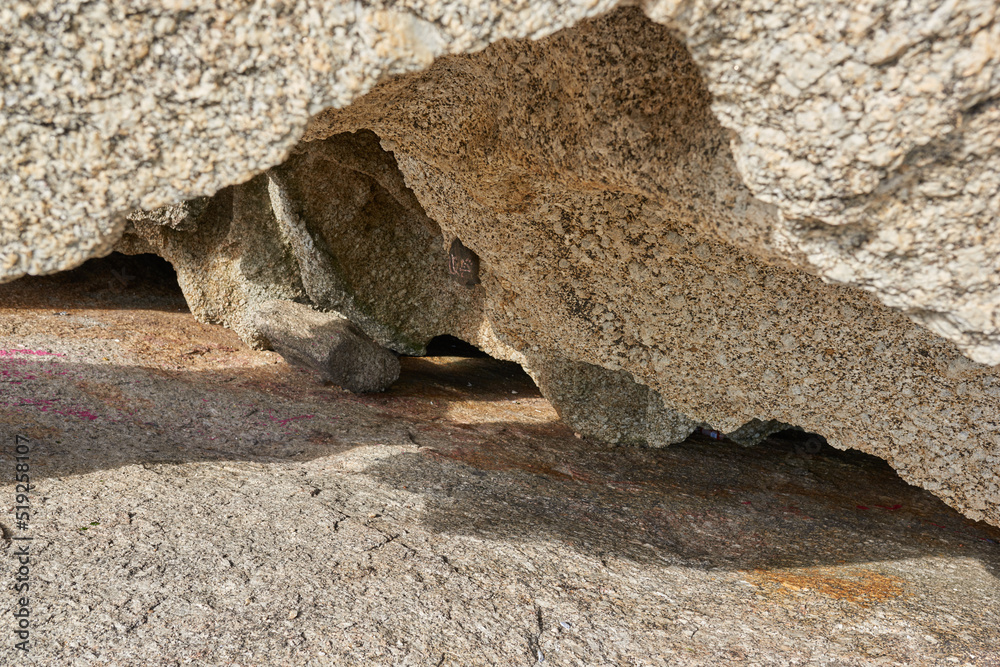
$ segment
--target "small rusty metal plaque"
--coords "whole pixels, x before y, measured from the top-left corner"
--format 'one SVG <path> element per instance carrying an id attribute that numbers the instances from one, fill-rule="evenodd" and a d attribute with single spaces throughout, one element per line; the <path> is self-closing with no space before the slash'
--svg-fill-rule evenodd
<path id="1" fill-rule="evenodd" d="M 462 284 L 471 287 L 479 283 L 479 257 L 456 238 L 452 243 L 449 250 L 448 267 L 449 273 L 453 279 Z"/>

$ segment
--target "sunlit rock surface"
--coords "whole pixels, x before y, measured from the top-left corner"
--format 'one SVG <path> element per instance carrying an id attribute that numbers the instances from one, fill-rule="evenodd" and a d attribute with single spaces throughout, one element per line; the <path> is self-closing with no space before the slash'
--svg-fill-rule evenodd
<path id="1" fill-rule="evenodd" d="M 527 367 L 571 424 L 614 440 L 667 444 L 701 423 L 728 432 L 771 421 L 819 432 L 834 445 L 872 452 L 970 516 L 1000 523 L 996 376 L 998 321 L 998 63 L 996 6 L 989 3 L 839 5 L 778 2 L 759 12 L 737 4 L 663 2 L 608 12 L 614 4 L 545 3 L 519 6 L 415 4 L 404 7 L 202 4 L 148 8 L 121 3 L 14 5 L 0 10 L 0 35 L 9 47 L 1 63 L 0 124 L 0 270 L 6 278 L 65 269 L 111 249 L 158 253 L 173 262 L 192 311 L 203 321 L 225 323 L 254 345 L 263 342 L 248 315 L 262 301 L 279 298 L 343 313 L 383 347 L 418 354 L 433 336 L 447 332 Z M 629 388 L 610 422 L 594 422 L 578 401 L 561 405 L 547 378 L 562 361 L 601 369 Z M 448 249 L 456 238 L 479 258 L 479 284 L 460 284 L 448 275 Z M 607 423 L 633 424 L 628 436 L 607 430 Z"/>

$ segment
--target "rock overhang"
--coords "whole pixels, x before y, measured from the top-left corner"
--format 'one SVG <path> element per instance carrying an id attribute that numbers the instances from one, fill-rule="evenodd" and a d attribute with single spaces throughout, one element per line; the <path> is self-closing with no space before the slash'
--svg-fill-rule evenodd
<path id="1" fill-rule="evenodd" d="M 266 298 L 296 299 L 321 308 L 348 308 L 382 344 L 419 346 L 421 335 L 452 332 L 528 367 L 553 397 L 557 368 L 626 397 L 616 429 L 627 438 L 665 444 L 702 422 L 731 431 L 759 419 L 795 424 L 888 459 L 908 480 L 922 484 L 972 516 L 997 522 L 995 372 L 959 355 L 994 364 L 995 275 L 994 229 L 1000 209 L 997 127 L 996 9 L 973 3 L 898 10 L 780 3 L 764 12 L 692 2 L 648 4 L 643 10 L 670 30 L 627 8 L 595 20 L 613 4 L 546 3 L 506 10 L 431 4 L 395 9 L 338 6 L 318 14 L 277 4 L 241 11 L 216 3 L 168 6 L 125 22 L 100 23 L 125 5 L 98 3 L 73 19 L 57 4 L 4 22 L 14 39 L 2 114 L 8 145 L 3 269 L 7 276 L 55 271 L 111 249 L 126 225 L 124 212 L 210 193 L 284 162 L 305 131 L 306 145 L 371 130 L 398 167 L 398 176 L 369 176 L 391 192 L 413 192 L 408 214 L 442 238 L 436 251 L 422 239 L 425 259 L 457 237 L 483 259 L 483 285 L 465 293 L 451 286 L 452 301 L 417 338 L 396 312 L 356 303 L 358 290 L 309 280 L 336 275 L 335 264 L 309 270 L 290 239 L 288 219 L 320 239 L 325 224 L 308 211 L 309 187 L 291 198 L 302 204 L 293 217 L 281 214 L 282 167 L 215 198 L 215 219 L 243 220 L 245 230 L 271 229 L 239 262 L 226 264 L 192 246 L 181 228 L 147 227 L 142 243 L 170 238 L 187 298 L 202 319 L 225 322 L 253 341 L 253 327 L 240 328 L 245 307 Z M 112 77 L 74 78 L 127 42 L 135 57 L 109 61 Z M 71 63 L 59 77 L 26 68 L 39 53 Z M 540 37 L 576 25 L 541 42 L 507 41 L 480 51 L 499 38 Z M 36 37 L 12 32 L 33 22 L 48 28 Z M 818 277 L 871 291 L 882 304 L 848 287 L 824 284 Z M 908 316 L 957 345 L 911 325 Z M 106 83 L 115 94 L 102 101 L 96 92 Z M 572 421 L 579 399 L 561 410 Z"/>

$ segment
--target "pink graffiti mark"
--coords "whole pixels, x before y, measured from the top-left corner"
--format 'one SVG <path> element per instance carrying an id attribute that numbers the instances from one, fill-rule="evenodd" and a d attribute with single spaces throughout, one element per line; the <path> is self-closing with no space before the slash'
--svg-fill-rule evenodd
<path id="1" fill-rule="evenodd" d="M 38 379 L 40 373 L 51 375 L 55 374 L 64 375 L 66 371 L 56 373 L 48 369 L 39 369 L 34 362 L 16 355 L 55 356 L 66 356 L 59 353 L 54 353 L 41 350 L 15 349 L 7 350 L 0 350 L 0 382 L 6 382 L 10 384 L 21 384 L 27 381 Z"/>
<path id="2" fill-rule="evenodd" d="M 60 353 L 55 353 L 42 350 L 16 349 L 12 349 L 8 350 L 0 350 L 0 356 L 13 356 L 16 354 L 21 354 L 41 356 L 56 356 L 63 357 L 67 355 Z"/>
<path id="3" fill-rule="evenodd" d="M 4 379 L 12 384 L 20 384 L 24 381 L 33 380 L 38 376 L 16 370 L 0 370 L 0 379 Z"/>
<path id="4" fill-rule="evenodd" d="M 56 405 L 58 399 L 42 399 L 20 398 L 19 406 L 28 406 L 37 408 L 41 412 L 50 412 L 65 416 L 73 416 L 90 420 L 94 420 L 99 417 L 86 409 L 77 409 L 69 407 L 64 409 L 57 409 L 61 406 Z"/>
<path id="5" fill-rule="evenodd" d="M 311 419 L 316 415 L 303 415 L 281 419 L 268 415 L 268 419 L 273 422 L 276 422 L 285 427 L 289 422 L 302 419 Z"/>

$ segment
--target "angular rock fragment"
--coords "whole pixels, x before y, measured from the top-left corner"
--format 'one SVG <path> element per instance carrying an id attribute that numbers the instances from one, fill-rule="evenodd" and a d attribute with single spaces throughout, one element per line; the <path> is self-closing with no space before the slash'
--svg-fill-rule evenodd
<path id="1" fill-rule="evenodd" d="M 150 211 L 138 209 L 131 212 L 127 215 L 128 222 L 148 223 L 158 225 L 162 225 L 181 232 L 189 232 L 194 230 L 199 219 L 205 212 L 211 200 L 207 197 L 200 197 L 184 201 L 174 205 L 166 206 Z"/>
<path id="2" fill-rule="evenodd" d="M 349 320 L 337 313 L 317 311 L 305 305 L 283 300 L 271 300 L 263 303 L 254 310 L 253 317 L 261 338 L 290 363 L 318 371 L 324 379 L 356 393 L 383 391 L 398 379 L 400 371 L 399 361 L 393 353 L 380 346 Z"/>
<path id="3" fill-rule="evenodd" d="M 535 353 L 528 358 L 532 374 L 541 391 L 557 410 L 561 419 L 580 434 L 617 444 L 645 445 L 661 447 L 683 441 L 697 428 L 698 424 L 684 415 L 666 407 L 659 395 L 648 387 L 634 381 L 629 373 L 622 371 L 612 371 L 593 364 L 571 361 L 551 352 L 539 355 Z"/>

